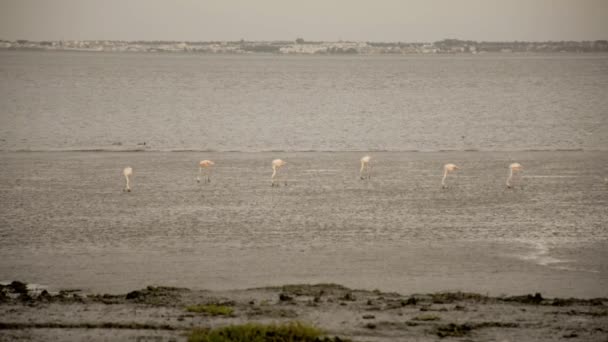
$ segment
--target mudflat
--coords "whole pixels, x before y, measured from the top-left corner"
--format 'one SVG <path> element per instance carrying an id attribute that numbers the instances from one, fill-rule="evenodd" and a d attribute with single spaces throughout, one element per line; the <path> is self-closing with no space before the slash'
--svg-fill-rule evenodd
<path id="1" fill-rule="evenodd" d="M 298 283 L 338 283 L 353 288 L 411 293 L 446 291 L 467 291 L 497 296 L 540 292 L 549 297 L 608 297 L 608 185 L 604 179 L 608 156 L 602 152 L 567 151 L 531 152 L 337 152 L 270 152 L 260 153 L 216 152 L 40 152 L 0 153 L 0 281 L 20 280 L 45 286 L 50 292 L 73 287 L 93 293 L 124 293 L 150 284 L 213 290 L 240 289 Z M 271 187 L 271 161 L 278 157 L 288 162 L 279 187 Z M 204 158 L 215 161 L 210 183 L 197 183 L 198 162 Z M 505 187 L 509 164 L 515 160 L 525 167 L 512 190 Z M 371 180 L 359 180 L 359 160 L 363 154 L 372 156 Z M 449 161 L 462 168 L 446 177 L 447 189 L 441 189 L 442 166 Z M 125 166 L 133 167 L 132 192 L 125 193 L 122 171 Z"/>
<path id="2" fill-rule="evenodd" d="M 545 298 L 539 293 L 517 296 L 490 297 L 475 293 L 455 292 L 404 295 L 379 291 L 355 290 L 334 284 L 295 285 L 226 291 L 210 291 L 168 287 L 149 287 L 120 295 L 86 294 L 76 290 L 50 294 L 44 290 L 42 294 L 18 293 L 11 286 L 3 287 L 0 305 L 0 341 L 46 341 L 50 340 L 77 341 L 135 340 L 140 341 L 185 341 L 194 328 L 214 328 L 253 322 L 264 323 L 300 322 L 319 327 L 327 336 L 354 341 L 433 341 L 446 340 L 469 341 L 605 341 L 608 337 L 608 299 Z"/>

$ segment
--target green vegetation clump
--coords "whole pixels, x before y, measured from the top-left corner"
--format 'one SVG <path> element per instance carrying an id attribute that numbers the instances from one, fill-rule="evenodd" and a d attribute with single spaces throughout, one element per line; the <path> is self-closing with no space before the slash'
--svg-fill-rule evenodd
<path id="1" fill-rule="evenodd" d="M 188 342 L 287 342 L 344 342 L 348 341 L 335 337 L 336 338 L 321 337 L 322 331 L 312 326 L 297 322 L 291 322 L 278 325 L 266 325 L 255 323 L 250 323 L 242 325 L 234 325 L 213 329 L 195 329 L 188 337 Z"/>
<path id="2" fill-rule="evenodd" d="M 201 304 L 199 305 L 195 305 L 189 306 L 185 309 L 190 312 L 200 313 L 204 313 L 213 316 L 231 316 L 234 312 L 233 308 L 224 305 L 208 304 Z"/>

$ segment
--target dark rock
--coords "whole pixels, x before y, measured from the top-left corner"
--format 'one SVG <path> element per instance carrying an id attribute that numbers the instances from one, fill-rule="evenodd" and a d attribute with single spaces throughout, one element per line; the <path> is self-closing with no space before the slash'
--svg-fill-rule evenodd
<path id="1" fill-rule="evenodd" d="M 292 301 L 293 299 L 293 297 L 285 293 L 280 293 L 279 298 L 280 301 Z"/>
<path id="2" fill-rule="evenodd" d="M 33 300 L 33 299 L 27 292 L 25 293 L 21 293 L 18 297 L 18 299 L 25 302 L 29 302 Z"/>
<path id="3" fill-rule="evenodd" d="M 364 326 L 369 329 L 376 329 L 377 325 L 376 327 L 376 324 L 372 323 L 368 323 Z"/>
<path id="4" fill-rule="evenodd" d="M 603 306 L 604 304 L 602 299 L 600 298 L 594 298 L 589 300 L 589 303 L 594 306 Z"/>
<path id="5" fill-rule="evenodd" d="M 415 306 L 417 303 L 417 299 L 414 297 L 409 297 L 406 301 L 402 301 L 402 306 L 413 305 Z"/>
<path id="6" fill-rule="evenodd" d="M 132 292 L 127 293 L 126 298 L 128 300 L 132 300 L 141 298 L 145 295 L 140 291 L 136 290 L 134 291 L 130 291 Z"/>
<path id="7" fill-rule="evenodd" d="M 53 298 L 52 297 L 48 292 L 46 289 L 39 294 L 38 299 L 42 301 L 49 301 Z"/>
<path id="8" fill-rule="evenodd" d="M 27 286 L 25 283 L 18 281 L 14 281 L 9 284 L 8 287 L 12 289 L 13 292 L 20 294 L 27 294 L 28 290 L 27 291 Z"/>
<path id="9" fill-rule="evenodd" d="M 362 318 L 365 319 L 375 319 L 375 316 L 373 315 L 363 315 Z"/>
<path id="10" fill-rule="evenodd" d="M 355 301 L 356 299 L 356 298 L 351 292 L 347 292 L 345 295 L 340 298 L 340 299 L 348 301 Z"/>

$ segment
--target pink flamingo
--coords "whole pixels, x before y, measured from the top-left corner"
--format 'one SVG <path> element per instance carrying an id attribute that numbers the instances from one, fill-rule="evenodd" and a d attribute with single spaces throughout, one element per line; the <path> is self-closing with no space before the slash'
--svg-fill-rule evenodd
<path id="1" fill-rule="evenodd" d="M 210 183 L 211 167 L 216 164 L 213 161 L 209 160 L 203 160 L 199 162 L 199 173 L 197 177 L 197 182 L 201 183 L 200 182 L 200 176 L 202 175 L 203 169 L 205 170 L 206 182 L 206 183 Z"/>
<path id="2" fill-rule="evenodd" d="M 510 172 L 508 177 L 506 181 L 506 184 L 507 188 L 511 188 L 511 181 L 515 173 L 518 173 L 522 171 L 523 170 L 523 166 L 521 164 L 517 163 L 513 163 L 509 165 Z"/>
<path id="3" fill-rule="evenodd" d="M 442 181 L 442 188 L 447 188 L 445 181 L 448 175 L 448 173 L 457 170 L 461 169 L 460 168 L 454 164 L 450 163 L 444 165 L 444 173 Z"/>
<path id="4" fill-rule="evenodd" d="M 360 179 L 363 180 L 367 178 L 367 179 L 371 179 L 371 166 L 370 162 L 371 158 L 368 154 L 360 159 L 361 166 L 360 171 Z M 366 175 L 364 177 L 364 170 Z"/>
<path id="5" fill-rule="evenodd" d="M 130 180 L 129 177 L 132 176 L 133 172 L 133 170 L 131 167 L 127 167 L 123 169 L 123 174 L 126 180 L 126 185 L 123 191 L 130 192 L 131 192 L 130 184 Z"/>
<path id="6" fill-rule="evenodd" d="M 281 168 L 288 163 L 280 159 L 276 159 L 272 161 L 272 166 L 273 172 L 271 177 L 272 181 L 272 186 L 275 186 L 275 177 L 278 173 L 280 168 Z M 285 180 L 285 185 L 287 185 L 287 180 Z M 276 185 L 279 186 L 279 184 Z"/>

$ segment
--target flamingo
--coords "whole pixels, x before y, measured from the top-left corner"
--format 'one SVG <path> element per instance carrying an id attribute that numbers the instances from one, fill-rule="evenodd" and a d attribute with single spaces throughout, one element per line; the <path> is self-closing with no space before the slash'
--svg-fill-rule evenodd
<path id="1" fill-rule="evenodd" d="M 206 175 L 206 179 L 205 181 L 210 184 L 210 180 L 211 168 L 215 163 L 213 161 L 209 160 L 203 160 L 199 162 L 199 173 L 197 177 L 197 182 L 200 183 L 200 177 L 204 169 L 206 170 L 205 175 Z"/>
<path id="2" fill-rule="evenodd" d="M 131 192 L 130 184 L 130 180 L 129 177 L 132 176 L 133 172 L 133 170 L 131 167 L 127 167 L 123 169 L 123 174 L 126 180 L 126 187 L 122 191 Z"/>
<path id="3" fill-rule="evenodd" d="M 360 159 L 361 166 L 360 171 L 360 179 L 363 180 L 366 178 L 371 180 L 371 166 L 370 162 L 371 158 L 368 154 Z M 365 170 L 366 175 L 364 178 L 363 174 Z"/>
<path id="4" fill-rule="evenodd" d="M 460 169 L 459 167 L 454 164 L 450 163 L 444 165 L 444 173 L 442 181 L 442 188 L 447 188 L 447 186 L 445 183 L 445 181 L 449 172 L 451 172 Z"/>
<path id="5" fill-rule="evenodd" d="M 517 173 L 523 170 L 523 166 L 521 164 L 517 163 L 513 163 L 509 165 L 510 172 L 508 177 L 506 181 L 506 184 L 507 188 L 511 188 L 511 181 L 513 177 L 514 173 Z"/>
<path id="6" fill-rule="evenodd" d="M 276 159 L 272 161 L 272 167 L 273 171 L 271 179 L 272 179 L 272 186 L 275 186 L 275 177 L 277 174 L 280 168 L 287 164 L 288 163 L 280 159 Z M 285 185 L 287 185 L 287 181 L 285 179 Z M 278 183 L 277 186 L 279 186 Z"/>

